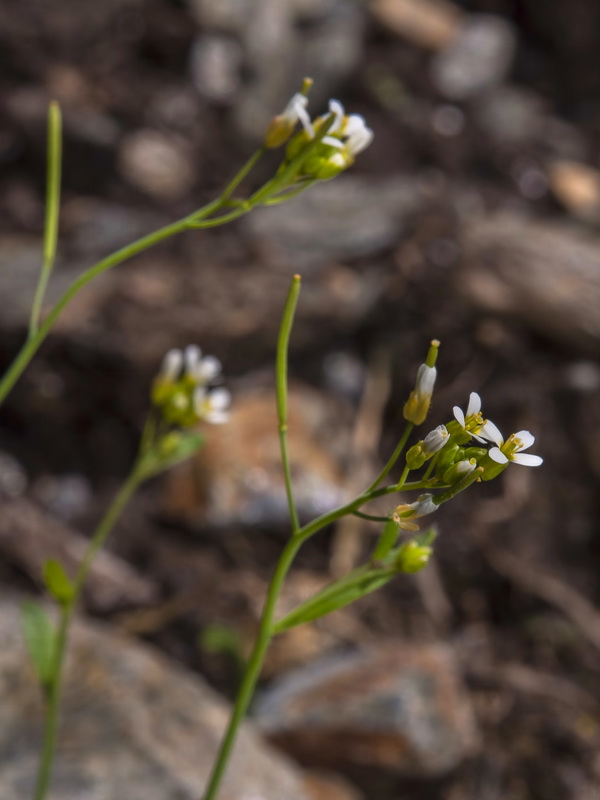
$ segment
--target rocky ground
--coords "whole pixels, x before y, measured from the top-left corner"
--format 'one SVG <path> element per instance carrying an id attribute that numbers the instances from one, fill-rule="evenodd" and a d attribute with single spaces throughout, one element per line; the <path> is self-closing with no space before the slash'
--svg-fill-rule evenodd
<path id="1" fill-rule="evenodd" d="M 517 466 L 440 511 L 435 561 L 421 574 L 404 578 L 321 623 L 289 632 L 274 644 L 253 721 L 278 754 L 249 729 L 224 798 L 363 800 L 592 800 L 600 795 L 598 484 L 600 477 L 600 161 L 599 8 L 593 0 L 566 2 L 347 0 L 125 0 L 91 4 L 25 1 L 0 5 L 0 297 L 0 366 L 8 366 L 25 333 L 39 262 L 43 218 L 44 120 L 50 97 L 62 103 L 65 133 L 64 181 L 59 260 L 49 295 L 55 298 L 87 265 L 134 238 L 187 213 L 213 196 L 259 142 L 266 120 L 281 108 L 304 74 L 313 74 L 316 110 L 332 95 L 368 118 L 376 139 L 350 172 L 281 207 L 262 209 L 227 228 L 185 235 L 108 273 L 73 303 L 0 413 L 0 581 L 7 597 L 0 607 L 0 694 L 10 722 L 0 735 L 0 795 L 27 797 L 34 762 L 39 706 L 15 626 L 19 598 L 40 593 L 42 561 L 51 556 L 76 565 L 87 537 L 132 462 L 153 375 L 165 350 L 195 341 L 222 360 L 235 400 L 231 425 L 214 433 L 201 457 L 138 493 L 89 579 L 83 619 L 76 633 L 56 791 L 61 800 L 102 797 L 145 796 L 149 784 L 164 798 L 197 798 L 215 741 L 225 716 L 223 698 L 231 698 L 254 633 L 268 577 L 286 532 L 273 412 L 273 357 L 279 318 L 291 273 L 302 272 L 303 289 L 292 341 L 290 443 L 302 517 L 318 514 L 363 485 L 393 448 L 402 426 L 400 410 L 430 338 L 441 338 L 440 377 L 430 419 L 438 425 L 476 389 L 501 430 L 530 428 L 545 465 L 536 471 Z M 347 523 L 308 544 L 281 600 L 287 608 L 363 558 L 374 536 L 369 523 Z M 269 161 L 248 181 L 252 188 L 274 168 Z"/>

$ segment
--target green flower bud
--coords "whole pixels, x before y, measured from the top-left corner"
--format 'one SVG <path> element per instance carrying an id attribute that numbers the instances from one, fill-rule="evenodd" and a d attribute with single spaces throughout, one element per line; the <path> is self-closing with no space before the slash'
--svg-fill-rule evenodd
<path id="1" fill-rule="evenodd" d="M 429 560 L 433 552 L 433 548 L 426 545 L 421 545 L 413 539 L 405 542 L 399 549 L 396 557 L 395 564 L 396 569 L 400 572 L 407 573 L 414 573 L 419 571 L 425 567 Z"/>

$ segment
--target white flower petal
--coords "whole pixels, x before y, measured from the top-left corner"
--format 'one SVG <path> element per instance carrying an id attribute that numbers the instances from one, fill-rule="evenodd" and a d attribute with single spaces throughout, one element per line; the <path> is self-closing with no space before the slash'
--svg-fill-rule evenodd
<path id="1" fill-rule="evenodd" d="M 476 434 L 471 432 L 471 436 L 477 441 L 481 443 L 487 443 L 485 439 L 482 437 Z"/>
<path id="2" fill-rule="evenodd" d="M 364 128 L 354 131 L 347 139 L 346 145 L 352 156 L 354 156 L 366 149 L 370 144 L 374 137 L 373 131 L 369 128 L 365 126 Z"/>
<path id="3" fill-rule="evenodd" d="M 506 464 L 509 460 L 505 454 L 501 452 L 498 447 L 492 447 L 488 452 L 489 457 L 494 461 L 499 464 Z"/>
<path id="4" fill-rule="evenodd" d="M 340 101 L 333 99 L 329 100 L 329 112 L 334 114 L 335 118 L 333 123 L 329 130 L 329 133 L 333 133 L 337 131 L 341 128 L 345 114 L 344 108 Z"/>
<path id="5" fill-rule="evenodd" d="M 301 97 L 304 102 L 296 100 L 294 107 L 295 116 L 311 139 L 314 138 L 315 133 L 310 116 L 306 109 L 307 101 L 308 100 L 301 95 L 296 96 Z"/>
<path id="6" fill-rule="evenodd" d="M 527 449 L 535 442 L 535 438 L 530 432 L 526 430 L 522 430 L 514 434 L 514 438 L 520 442 L 519 450 L 523 450 Z"/>
<path id="7" fill-rule="evenodd" d="M 324 144 L 340 149 L 342 149 L 344 146 L 343 142 L 339 139 L 335 137 L 331 136 L 326 136 L 321 140 Z"/>
<path id="8" fill-rule="evenodd" d="M 178 349 L 171 349 L 164 356 L 160 370 L 160 377 L 168 381 L 173 381 L 177 379 L 181 370 L 183 363 L 183 353 Z"/>
<path id="9" fill-rule="evenodd" d="M 542 457 L 530 454 L 515 453 L 512 458 L 513 462 L 526 466 L 534 467 L 540 465 L 544 462 Z"/>
<path id="10" fill-rule="evenodd" d="M 484 426 L 478 433 L 486 439 L 486 440 L 494 442 L 498 447 L 502 445 L 504 441 L 503 437 L 501 433 L 497 427 L 491 420 L 487 420 Z"/>
<path id="11" fill-rule="evenodd" d="M 231 393 L 226 388 L 218 388 L 211 392 L 208 398 L 208 402 L 211 409 L 218 410 L 223 410 L 228 408 L 231 403 Z"/>
<path id="12" fill-rule="evenodd" d="M 184 351 L 185 372 L 192 377 L 195 377 L 196 370 L 201 358 L 202 352 L 200 348 L 196 345 L 188 345 Z"/>
<path id="13" fill-rule="evenodd" d="M 461 408 L 455 405 L 453 408 L 454 417 L 463 429 L 465 426 L 465 416 Z"/>
<path id="14" fill-rule="evenodd" d="M 200 380 L 207 382 L 211 381 L 220 374 L 222 367 L 221 362 L 215 356 L 205 356 L 200 362 L 196 370 L 196 377 Z"/>
<path id="15" fill-rule="evenodd" d="M 475 392 L 471 392 L 467 409 L 466 416 L 469 417 L 480 412 L 482 404 L 480 396 Z"/>
<path id="16" fill-rule="evenodd" d="M 437 372 L 435 367 L 430 367 L 423 363 L 419 368 L 417 375 L 415 390 L 420 395 L 431 396 L 435 384 Z"/>

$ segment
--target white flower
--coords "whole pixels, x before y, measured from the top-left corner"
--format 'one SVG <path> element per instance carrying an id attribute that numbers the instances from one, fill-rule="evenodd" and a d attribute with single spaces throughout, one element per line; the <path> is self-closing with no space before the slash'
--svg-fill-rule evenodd
<path id="1" fill-rule="evenodd" d="M 433 495 L 428 493 L 419 496 L 418 500 L 410 504 L 402 504 L 396 507 L 393 518 L 402 530 L 406 530 L 415 531 L 419 530 L 419 526 L 411 520 L 422 518 L 438 510 L 438 506 L 433 501 Z"/>
<path id="2" fill-rule="evenodd" d="M 543 459 L 539 456 L 521 453 L 521 451 L 529 448 L 535 442 L 535 437 L 526 429 L 513 434 L 505 441 L 500 431 L 494 423 L 488 420 L 480 432 L 488 440 L 497 445 L 490 449 L 488 454 L 492 460 L 499 464 L 506 464 L 510 461 L 523 465 L 532 467 L 542 465 Z"/>
<path id="3" fill-rule="evenodd" d="M 367 126 L 363 116 L 356 114 L 346 115 L 342 104 L 336 100 L 329 100 L 329 113 L 335 116 L 326 136 L 322 140 L 324 144 L 344 150 L 347 159 L 351 161 L 370 144 L 374 136 L 373 131 Z"/>
<path id="4" fill-rule="evenodd" d="M 481 443 L 487 441 L 479 435 L 484 425 L 484 421 L 481 415 L 481 397 L 475 392 L 471 392 L 467 409 L 465 414 L 460 407 L 456 406 L 453 407 L 454 416 L 464 432 L 470 435 Z"/>
<path id="5" fill-rule="evenodd" d="M 221 363 L 215 356 L 208 356 L 202 358 L 201 349 L 195 345 L 190 345 L 185 348 L 183 359 L 185 366 L 185 375 L 197 384 L 205 384 L 215 379 L 221 373 Z"/>
<path id="6" fill-rule="evenodd" d="M 194 394 L 194 409 L 199 419 L 214 424 L 222 424 L 227 422 L 229 417 L 228 410 L 231 403 L 231 394 L 226 388 L 218 388 L 208 393 L 204 387 L 199 387 Z"/>
<path id="7" fill-rule="evenodd" d="M 281 115 L 283 121 L 292 127 L 299 121 L 311 139 L 314 137 L 314 129 L 310 117 L 307 110 L 308 99 L 304 94 L 296 93 L 289 102 Z"/>
<path id="8" fill-rule="evenodd" d="M 170 349 L 164 357 L 159 371 L 158 378 L 170 383 L 175 381 L 179 377 L 183 363 L 183 353 L 178 349 Z"/>
<path id="9" fill-rule="evenodd" d="M 443 448 L 447 441 L 449 434 L 445 425 L 440 425 L 426 435 L 423 441 L 423 451 L 428 455 L 432 455 L 434 454 Z"/>

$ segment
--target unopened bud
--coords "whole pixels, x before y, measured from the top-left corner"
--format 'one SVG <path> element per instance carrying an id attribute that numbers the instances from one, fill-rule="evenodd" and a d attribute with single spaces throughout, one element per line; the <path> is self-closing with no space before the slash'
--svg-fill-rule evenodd
<path id="1" fill-rule="evenodd" d="M 477 466 L 477 462 L 475 458 L 463 459 L 450 466 L 444 473 L 442 477 L 443 482 L 452 485 L 460 481 L 475 470 Z"/>
<path id="2" fill-rule="evenodd" d="M 409 573 L 414 573 L 419 571 L 425 567 L 429 560 L 433 552 L 433 548 L 426 545 L 420 545 L 416 540 L 409 540 L 402 545 L 397 554 L 395 562 L 395 566 L 400 572 Z"/>

